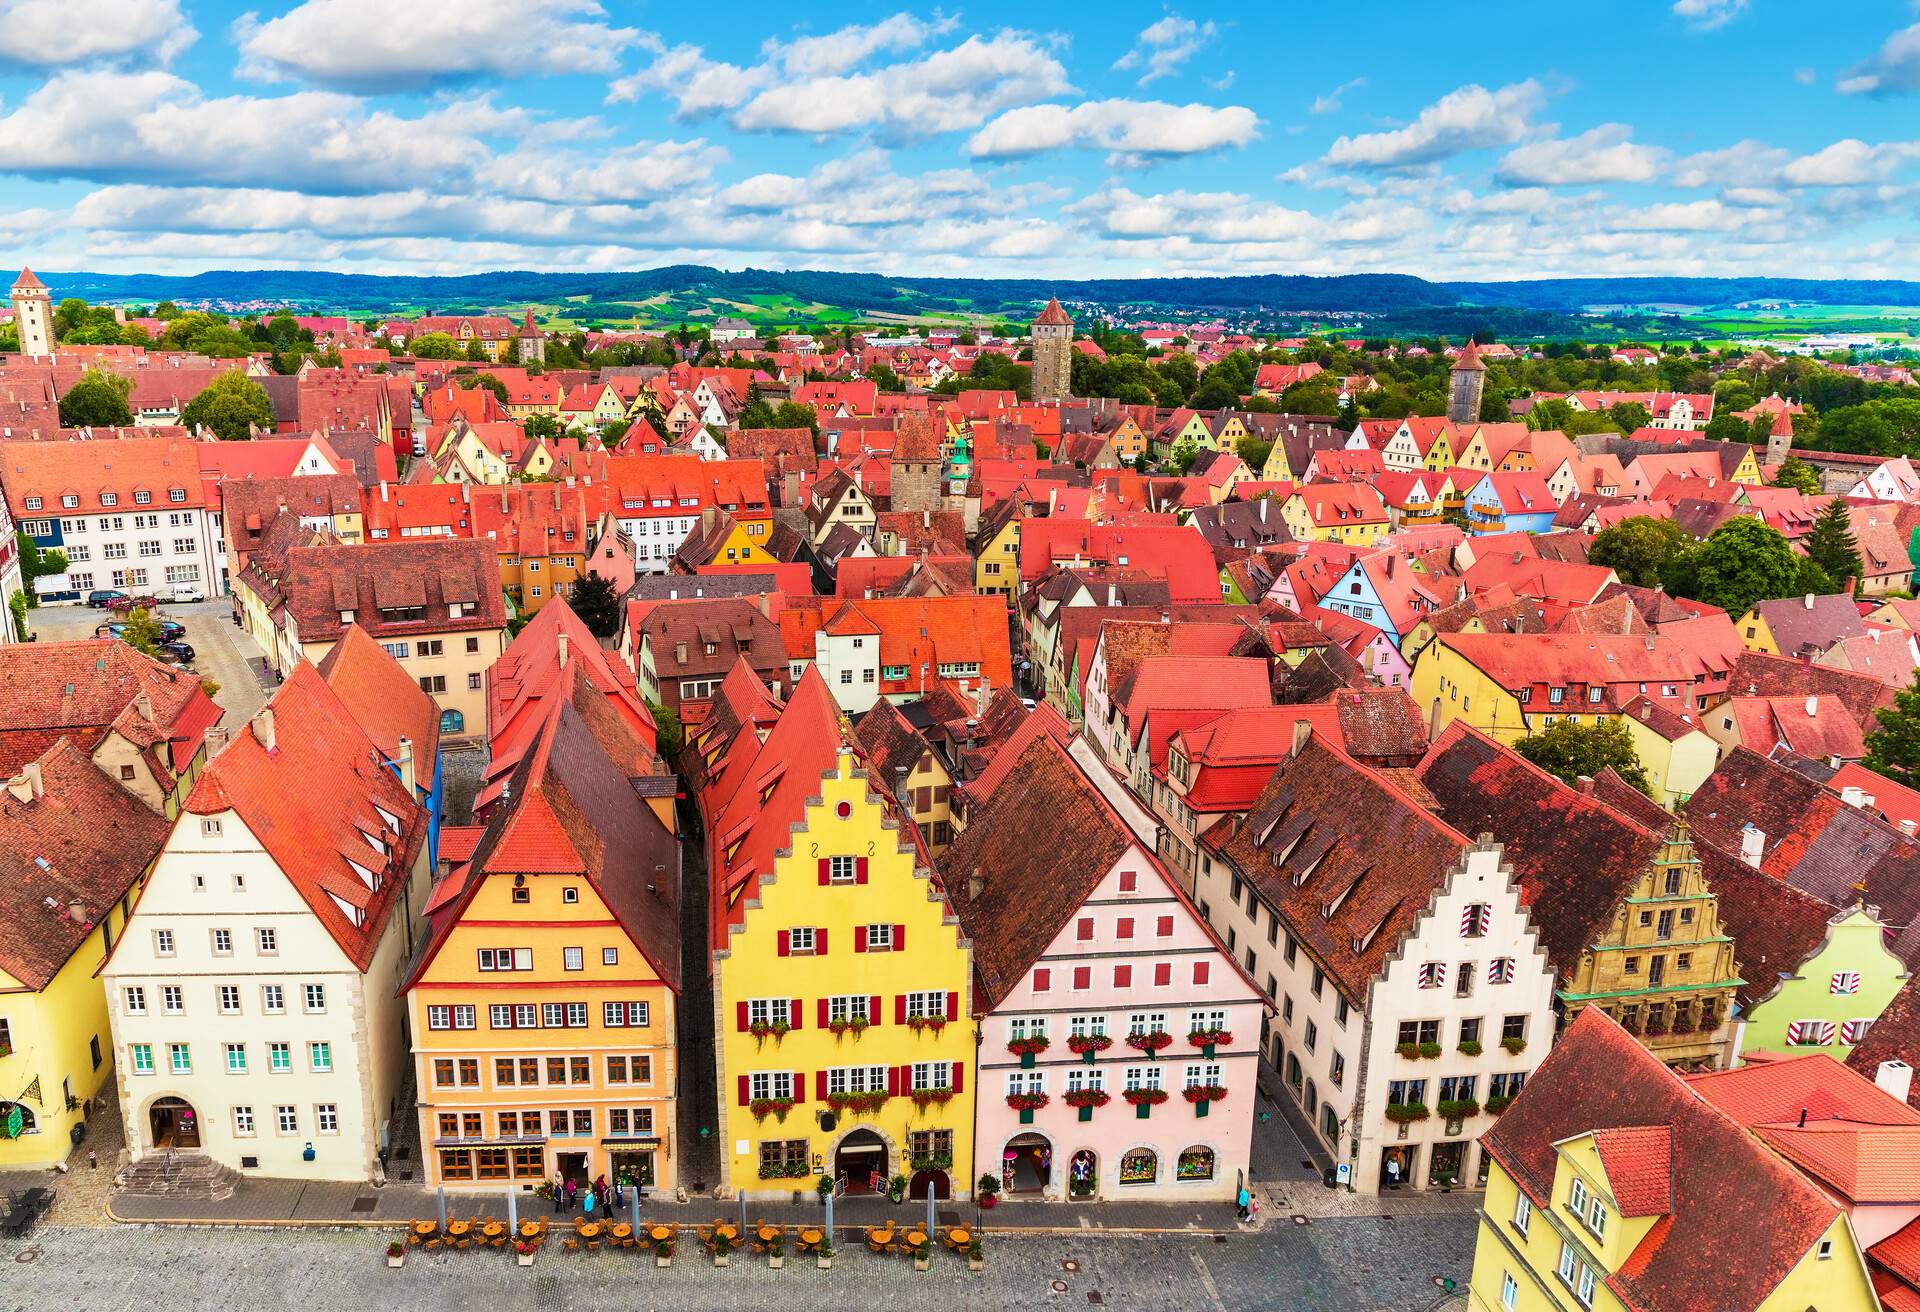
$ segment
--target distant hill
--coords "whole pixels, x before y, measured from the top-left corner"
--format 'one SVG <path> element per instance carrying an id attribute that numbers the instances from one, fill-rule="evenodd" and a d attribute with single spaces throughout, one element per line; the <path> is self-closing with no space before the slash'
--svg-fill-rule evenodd
<path id="1" fill-rule="evenodd" d="M 1472 320 L 1471 308 L 1531 312 L 1545 323 L 1595 305 L 1724 307 L 1747 301 L 1789 300 L 1824 305 L 1920 306 L 1920 282 L 1753 278 L 1598 278 L 1497 282 L 1437 282 L 1405 275 L 1362 274 L 1321 277 L 1284 275 L 1086 280 L 904 277 L 811 270 L 720 270 L 704 266 L 682 265 L 627 272 L 591 273 L 492 272 L 454 277 L 381 276 L 298 270 L 214 271 L 184 277 L 37 271 L 57 296 L 79 296 L 92 301 L 174 300 L 287 303 L 315 309 L 375 310 L 406 307 L 461 310 L 577 302 L 583 314 L 620 315 L 651 299 L 667 314 L 706 304 L 718 312 L 761 309 L 761 317 L 795 319 L 794 306 L 827 306 L 847 316 L 1022 313 L 1052 294 L 1071 301 L 1152 306 L 1180 312 L 1265 310 L 1372 313 L 1394 319 Z"/>

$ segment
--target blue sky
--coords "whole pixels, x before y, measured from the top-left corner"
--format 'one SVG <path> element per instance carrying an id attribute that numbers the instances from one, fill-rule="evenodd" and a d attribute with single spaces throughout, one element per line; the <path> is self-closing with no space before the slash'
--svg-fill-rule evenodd
<path id="1" fill-rule="evenodd" d="M 1016 276 L 1382 271 L 1473 278 L 1665 273 L 1920 278 L 1920 5 L 1891 0 L 1613 0 L 1606 4 L 988 4 L 959 7 L 596 4 L 588 0 L 318 0 L 276 5 L 184 0 L 0 0 L 0 260 L 62 270 L 188 272 L 210 268 L 311 267 L 367 272 L 641 268 L 670 262 Z"/>

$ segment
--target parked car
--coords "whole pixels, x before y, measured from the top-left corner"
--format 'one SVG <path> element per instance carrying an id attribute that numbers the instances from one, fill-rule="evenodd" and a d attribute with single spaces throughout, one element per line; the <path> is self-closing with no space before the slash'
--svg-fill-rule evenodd
<path id="1" fill-rule="evenodd" d="M 189 664 L 195 659 L 195 649 L 189 644 L 183 641 L 173 641 L 160 644 L 156 654 L 160 660 Z"/>
<path id="2" fill-rule="evenodd" d="M 184 625 L 172 620 L 157 620 L 163 643 L 175 643 L 186 637 L 186 629 Z M 125 621 L 116 620 L 101 624 L 96 628 L 95 636 L 110 636 L 116 638 L 124 638 L 127 626 Z"/>
<path id="3" fill-rule="evenodd" d="M 118 590 L 100 589 L 89 593 L 85 603 L 92 608 L 108 608 L 113 606 L 115 602 L 125 602 L 129 601 L 128 594 Z"/>

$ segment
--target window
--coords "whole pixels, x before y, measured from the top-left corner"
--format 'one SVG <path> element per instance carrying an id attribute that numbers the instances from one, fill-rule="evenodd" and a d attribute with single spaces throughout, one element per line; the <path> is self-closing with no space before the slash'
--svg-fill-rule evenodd
<path id="1" fill-rule="evenodd" d="M 228 985 L 223 985 L 218 988 L 219 1009 L 222 1014 L 238 1014 L 241 1008 L 240 990 L 238 986 Z"/>
<path id="2" fill-rule="evenodd" d="M 1158 1090 L 1163 1088 L 1163 1067 L 1156 1066 L 1130 1066 L 1125 1069 L 1123 1088 L 1127 1090 L 1149 1089 Z"/>
<path id="3" fill-rule="evenodd" d="M 273 928 L 263 927 L 256 929 L 257 951 L 263 955 L 273 955 L 277 953 L 277 931 Z"/>
<path id="4" fill-rule="evenodd" d="M 183 991 L 180 986 L 168 985 L 162 988 L 163 1011 L 168 1015 L 179 1015 L 183 1013 Z"/>
<path id="5" fill-rule="evenodd" d="M 1515 1209 L 1512 1223 L 1515 1228 L 1523 1237 L 1527 1235 L 1531 1219 L 1532 1207 L 1530 1200 L 1525 1194 L 1518 1194 L 1516 1200 Z"/>
<path id="6" fill-rule="evenodd" d="M 337 1106 L 331 1103 L 324 1103 L 315 1105 L 315 1115 L 317 1132 L 321 1134 L 337 1134 L 339 1129 Z"/>
<path id="7" fill-rule="evenodd" d="M 332 1069 L 330 1042 L 316 1041 L 309 1043 L 309 1057 L 311 1070 L 315 1073 L 329 1073 Z"/>
<path id="8" fill-rule="evenodd" d="M 224 1049 L 227 1072 L 231 1074 L 246 1074 L 247 1066 L 244 1045 L 234 1043 L 224 1044 Z"/>
<path id="9" fill-rule="evenodd" d="M 1607 1214 L 1603 1203 L 1597 1197 L 1591 1200 L 1585 1220 L 1590 1231 L 1598 1238 L 1604 1239 L 1607 1219 Z"/>
<path id="10" fill-rule="evenodd" d="M 276 1110 L 276 1128 L 281 1135 L 293 1135 L 298 1133 L 298 1124 L 297 1109 L 291 1105 L 277 1105 Z"/>
<path id="11" fill-rule="evenodd" d="M 239 1136 L 250 1137 L 256 1133 L 254 1114 L 251 1106 L 235 1106 L 232 1110 L 235 1134 Z"/>
<path id="12" fill-rule="evenodd" d="M 190 1050 L 187 1044 L 175 1043 L 168 1045 L 170 1071 L 175 1074 L 192 1074 L 192 1068 Z"/>
<path id="13" fill-rule="evenodd" d="M 310 1014 L 320 1014 L 326 1011 L 326 997 L 324 984 L 309 983 L 304 986 L 304 999 L 305 1011 Z"/>
<path id="14" fill-rule="evenodd" d="M 143 1043 L 130 1044 L 129 1050 L 132 1069 L 136 1075 L 150 1075 L 154 1073 L 154 1065 L 152 1045 Z"/>
<path id="15" fill-rule="evenodd" d="M 134 986 L 124 989 L 125 1004 L 124 1011 L 130 1015 L 144 1015 L 146 1010 L 145 997 L 145 990 L 141 987 Z"/>
<path id="16" fill-rule="evenodd" d="M 1581 1263 L 1576 1290 L 1576 1296 L 1582 1306 L 1591 1307 L 1596 1283 L 1595 1269 Z"/>
<path id="17" fill-rule="evenodd" d="M 287 1073 L 291 1071 L 291 1047 L 289 1042 L 270 1042 L 268 1046 L 269 1050 L 269 1068 L 274 1073 Z"/>
<path id="18" fill-rule="evenodd" d="M 175 943 L 174 934 L 171 929 L 155 929 L 153 933 L 154 949 L 157 956 L 172 957 L 175 953 Z"/>
<path id="19" fill-rule="evenodd" d="M 1834 1244 L 1832 1240 L 1823 1239 L 1817 1244 L 1816 1254 L 1817 1260 L 1830 1260 L 1834 1250 Z"/>
<path id="20" fill-rule="evenodd" d="M 1317 1048 L 1318 1030 L 1316 1021 L 1309 1020 L 1306 1025 L 1304 1041 L 1304 1046 L 1308 1052 L 1314 1052 Z"/>
<path id="21" fill-rule="evenodd" d="M 795 955 L 807 955 L 814 954 L 816 950 L 816 930 L 812 927 L 797 927 L 788 931 L 789 953 Z"/>
<path id="22" fill-rule="evenodd" d="M 263 990 L 263 1011 L 267 1014 L 273 1015 L 284 1014 L 284 990 L 282 985 L 264 985 Z"/>
<path id="23" fill-rule="evenodd" d="M 940 990 L 923 990 L 906 993 L 906 1012 L 908 1020 L 919 1018 L 946 1018 L 947 1000 L 947 992 Z"/>
<path id="24" fill-rule="evenodd" d="M 1513 1312 L 1517 1304 L 1518 1286 L 1516 1280 L 1510 1273 L 1503 1272 L 1501 1299 L 1502 1306 L 1509 1312 Z"/>
<path id="25" fill-rule="evenodd" d="M 749 1099 L 771 1098 L 788 1099 L 793 1097 L 794 1072 L 778 1071 L 774 1072 L 754 1072 L 749 1077 Z M 885 1067 L 872 1067 L 871 1070 L 879 1073 L 878 1091 L 883 1091 L 885 1086 Z M 850 1069 L 864 1072 L 870 1068 L 841 1068 L 842 1072 Z"/>
<path id="26" fill-rule="evenodd" d="M 1463 937 L 1478 938 L 1486 936 L 1490 929 L 1491 911 L 1490 904 L 1482 903 L 1474 903 L 1465 908 L 1462 914 L 1461 931 Z"/>
<path id="27" fill-rule="evenodd" d="M 1330 1082 L 1335 1088 L 1343 1087 L 1345 1063 L 1344 1055 L 1336 1050 L 1332 1055 L 1331 1059 L 1329 1077 Z"/>
<path id="28" fill-rule="evenodd" d="M 1580 1265 L 1574 1250 L 1568 1241 L 1562 1240 L 1560 1255 L 1556 1269 L 1561 1279 L 1571 1284 Z"/>
<path id="29" fill-rule="evenodd" d="M 1569 1209 L 1577 1215 L 1583 1215 L 1590 1195 L 1584 1183 L 1579 1177 L 1572 1179 L 1569 1198 Z"/>
<path id="30" fill-rule="evenodd" d="M 568 971 L 580 971 L 584 969 L 584 950 L 579 947 L 568 947 L 563 949 L 563 959 L 564 969 Z"/>
<path id="31" fill-rule="evenodd" d="M 215 955 L 231 955 L 233 950 L 232 934 L 230 930 L 221 928 L 211 930 L 212 950 Z"/>

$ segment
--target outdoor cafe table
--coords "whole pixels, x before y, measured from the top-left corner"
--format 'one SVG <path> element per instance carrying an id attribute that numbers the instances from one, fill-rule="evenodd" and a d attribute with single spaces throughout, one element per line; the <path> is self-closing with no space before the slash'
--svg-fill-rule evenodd
<path id="1" fill-rule="evenodd" d="M 482 1236 L 488 1239 L 493 1239 L 502 1236 L 505 1230 L 504 1224 L 496 1220 L 490 1220 L 482 1226 Z"/>
<path id="2" fill-rule="evenodd" d="M 598 1237 L 602 1231 L 599 1223 L 591 1222 L 585 1222 L 578 1226 L 578 1233 L 581 1238 L 590 1240 Z"/>
<path id="3" fill-rule="evenodd" d="M 668 1226 L 655 1224 L 649 1231 L 649 1237 L 656 1242 L 664 1241 L 672 1235 L 672 1228 Z"/>
<path id="4" fill-rule="evenodd" d="M 799 1238 L 803 1246 L 810 1248 L 815 1248 L 820 1244 L 824 1236 L 819 1229 L 808 1228 L 801 1231 Z"/>
<path id="5" fill-rule="evenodd" d="M 429 1237 L 435 1234 L 439 1228 L 435 1221 L 414 1221 L 411 1228 L 414 1234 L 423 1237 Z"/>
<path id="6" fill-rule="evenodd" d="M 964 1228 L 956 1227 L 949 1230 L 947 1238 L 948 1243 L 951 1247 L 960 1248 L 967 1246 L 971 1238 L 970 1233 Z"/>
<path id="7" fill-rule="evenodd" d="M 927 1235 L 922 1231 L 916 1229 L 906 1234 L 906 1241 L 910 1247 L 917 1248 L 927 1241 Z"/>
<path id="8" fill-rule="evenodd" d="M 762 1243 L 769 1243 L 780 1234 L 780 1228 L 762 1224 L 757 1231 L 757 1236 Z"/>
<path id="9" fill-rule="evenodd" d="M 537 1238 L 540 1233 L 540 1227 L 538 1223 L 531 1221 L 526 1221 L 521 1223 L 519 1230 L 521 1237 L 525 1239 Z"/>
<path id="10" fill-rule="evenodd" d="M 611 1238 L 624 1241 L 632 1236 L 632 1227 L 625 1223 L 617 1223 L 612 1226 L 610 1233 Z"/>
<path id="11" fill-rule="evenodd" d="M 456 1221 L 449 1222 L 448 1229 L 448 1235 L 458 1238 L 466 1236 L 471 1231 L 471 1223 L 467 1221 Z"/>
<path id="12" fill-rule="evenodd" d="M 715 1234 L 722 1236 L 730 1242 L 738 1237 L 738 1228 L 729 1223 L 722 1223 L 715 1226 Z"/>

